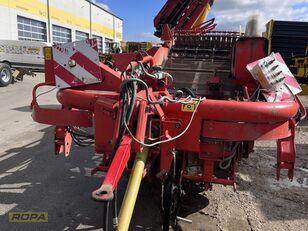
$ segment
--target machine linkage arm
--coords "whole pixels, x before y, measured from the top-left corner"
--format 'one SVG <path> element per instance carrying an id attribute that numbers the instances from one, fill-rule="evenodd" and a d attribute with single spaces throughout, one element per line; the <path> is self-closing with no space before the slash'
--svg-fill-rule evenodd
<path id="1" fill-rule="evenodd" d="M 162 37 L 163 29 L 163 25 L 168 25 L 171 30 L 179 31 L 177 30 L 189 30 L 193 29 L 202 28 L 202 30 L 207 30 L 207 28 L 215 29 L 216 24 L 213 28 L 213 22 L 208 25 L 203 23 L 208 14 L 215 0 L 172 0 L 168 0 L 164 6 L 155 18 L 154 21 L 154 25 L 156 29 L 155 35 L 158 37 Z"/>

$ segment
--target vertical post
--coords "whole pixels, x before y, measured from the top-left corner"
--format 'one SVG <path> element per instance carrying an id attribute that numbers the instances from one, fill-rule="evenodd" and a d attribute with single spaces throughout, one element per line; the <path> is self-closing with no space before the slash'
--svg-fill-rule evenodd
<path id="1" fill-rule="evenodd" d="M 113 42 L 115 42 L 115 18 L 113 15 Z"/>
<path id="2" fill-rule="evenodd" d="M 104 54 L 106 49 L 105 42 L 105 37 L 102 37 L 102 51 Z"/>
<path id="3" fill-rule="evenodd" d="M 51 31 L 52 27 L 51 29 L 50 13 L 50 0 L 47 0 L 47 14 L 48 30 L 48 42 L 51 43 Z"/>
<path id="4" fill-rule="evenodd" d="M 90 20 L 90 33 L 89 37 L 91 40 L 92 36 L 92 4 L 90 1 L 89 5 L 90 3 L 89 12 L 90 16 L 89 14 Z"/>

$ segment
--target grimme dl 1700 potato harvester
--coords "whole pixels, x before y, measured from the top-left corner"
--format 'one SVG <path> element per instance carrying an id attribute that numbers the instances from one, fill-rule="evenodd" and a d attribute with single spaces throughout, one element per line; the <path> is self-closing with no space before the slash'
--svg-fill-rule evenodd
<path id="1" fill-rule="evenodd" d="M 194 183 L 202 190 L 210 190 L 213 184 L 219 184 L 236 186 L 235 174 L 236 162 L 249 155 L 253 150 L 255 140 L 277 140 L 277 179 L 282 169 L 288 170 L 288 177 L 292 179 L 294 170 L 295 150 L 294 136 L 297 123 L 305 117 L 306 111 L 299 98 L 295 95 L 279 100 L 275 98 L 270 102 L 265 96 L 263 86 L 246 70 L 246 65 L 267 56 L 267 40 L 260 37 L 246 37 L 242 34 L 231 32 L 214 32 L 214 20 L 203 22 L 213 4 L 213 0 L 169 0 L 158 14 L 154 21 L 156 29 L 155 35 L 161 38 L 163 44 L 147 51 L 130 54 L 114 54 L 112 62 L 107 65 L 98 62 L 96 41 L 91 39 L 85 41 L 59 45 L 45 49 L 45 82 L 33 88 L 32 115 L 34 120 L 41 123 L 55 125 L 55 153 L 68 155 L 73 141 L 80 146 L 94 145 L 95 153 L 103 155 L 101 164 L 93 169 L 92 174 L 98 171 L 105 171 L 106 175 L 101 186 L 92 193 L 92 199 L 105 202 L 106 211 L 113 207 L 114 229 L 128 230 L 141 181 L 145 177 L 155 176 L 161 180 L 162 192 L 163 230 L 169 230 L 169 225 L 175 225 L 178 219 L 177 213 L 186 188 L 182 186 L 187 182 Z M 57 98 L 63 107 L 59 109 L 42 107 L 38 104 L 36 92 L 38 88 L 45 85 L 58 87 Z M 118 182 L 126 168 L 131 173 L 118 218 L 116 206 Z M 105 230 L 110 226 L 106 212 Z M 85 128 L 92 128 L 93 133 L 85 132 Z"/>

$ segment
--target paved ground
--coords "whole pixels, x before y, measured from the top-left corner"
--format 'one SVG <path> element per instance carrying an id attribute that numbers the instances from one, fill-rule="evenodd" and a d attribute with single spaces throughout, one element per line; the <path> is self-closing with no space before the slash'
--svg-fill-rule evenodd
<path id="1" fill-rule="evenodd" d="M 17 83 L 5 88 L 0 88 L 0 143 L 0 230 L 101 230 L 102 224 L 102 205 L 90 200 L 90 193 L 100 184 L 101 179 L 97 177 L 90 177 L 89 172 L 96 164 L 98 159 L 92 155 L 92 150 L 73 147 L 72 155 L 67 158 L 53 155 L 53 132 L 52 127 L 32 122 L 29 106 L 31 99 L 31 90 L 34 84 L 42 81 L 42 75 L 35 78 L 27 77 L 23 83 Z M 250 159 L 242 161 L 239 165 L 238 183 L 238 190 L 235 194 L 230 187 L 215 186 L 213 190 L 204 195 L 198 194 L 194 195 L 190 201 L 186 201 L 181 215 L 193 219 L 193 224 L 181 224 L 182 230 L 223 230 L 230 231 L 253 230 L 308 230 L 308 220 L 308 120 L 302 124 L 297 135 L 298 160 L 296 167 L 295 178 L 293 182 L 285 180 L 278 182 L 274 181 L 275 171 L 275 144 L 271 142 L 257 143 L 255 152 Z M 146 181 L 140 193 L 131 230 L 159 230 L 160 219 L 159 204 L 159 193 L 152 184 Z M 49 223 L 33 223 L 13 224 L 8 222 L 8 213 L 13 211 L 47 211 L 49 215 Z M 55 104 L 54 97 L 54 92 L 42 97 L 41 103 L 49 105 Z"/>

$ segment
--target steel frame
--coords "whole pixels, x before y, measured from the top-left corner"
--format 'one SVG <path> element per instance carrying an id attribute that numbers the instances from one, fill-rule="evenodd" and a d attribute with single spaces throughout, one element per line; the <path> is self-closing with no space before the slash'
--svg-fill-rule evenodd
<path id="1" fill-rule="evenodd" d="M 295 100 L 273 103 L 230 100 L 214 100 L 208 99 L 200 103 L 195 117 L 186 133 L 177 140 L 161 144 L 159 148 L 160 152 L 160 170 L 168 173 L 173 159 L 169 152 L 174 149 L 187 153 L 197 153 L 204 164 L 204 172 L 202 176 L 197 177 L 184 174 L 186 179 L 202 181 L 208 185 L 212 183 L 219 183 L 229 185 L 235 185 L 234 171 L 232 170 L 227 178 L 219 179 L 215 174 L 215 164 L 230 154 L 221 148 L 235 141 L 243 142 L 259 140 L 277 140 L 277 178 L 279 178 L 281 169 L 287 169 L 289 178 L 293 176 L 295 158 L 294 131 L 296 123 L 305 116 L 305 110 L 297 96 Z M 34 120 L 41 123 L 56 125 L 55 134 L 55 148 L 56 153 L 64 152 L 68 155 L 72 141 L 68 132 L 64 127 L 71 126 L 94 127 L 95 133 L 95 153 L 111 154 L 114 142 L 118 134 L 120 115 L 119 107 L 120 103 L 119 94 L 121 79 L 120 73 L 101 64 L 101 71 L 104 78 L 102 83 L 60 90 L 57 94 L 57 98 L 64 107 L 57 109 L 43 108 L 39 106 L 36 100 L 36 90 L 43 85 L 55 85 L 51 72 L 46 72 L 46 82 L 38 85 L 33 89 L 32 114 Z M 166 137 L 173 137 L 181 133 L 188 124 L 191 114 L 182 110 L 181 103 L 166 103 L 162 105 L 150 105 L 145 99 L 145 93 L 141 88 L 138 92 L 139 97 L 133 119 L 137 124 L 134 136 L 141 141 L 154 138 L 150 136 L 151 130 L 148 125 L 153 121 L 153 115 L 158 115 L 161 129 L 160 135 Z M 130 153 L 136 153 L 142 151 L 142 146 L 126 135 L 112 160 L 111 166 L 104 160 L 98 170 L 107 170 L 107 176 L 98 190 L 106 189 L 106 185 L 111 185 L 110 192 L 102 197 L 94 197 L 100 201 L 110 197 L 106 196 L 113 192 L 125 167 L 130 159 Z M 145 57 L 142 53 L 131 56 L 117 54 L 115 59 L 119 69 L 122 69 L 130 63 L 137 65 L 137 60 L 151 67 L 162 64 L 163 59 L 167 59 L 168 47 L 151 49 Z M 166 86 L 158 88 L 155 84 L 148 81 L 150 85 L 150 98 L 155 101 L 160 95 L 170 96 Z M 46 59 L 46 70 L 52 72 L 51 61 Z M 299 110 L 298 105 L 300 105 L 303 115 L 299 120 L 296 116 Z"/>

